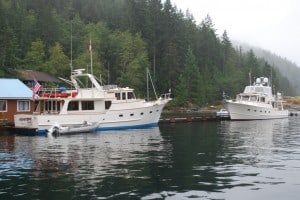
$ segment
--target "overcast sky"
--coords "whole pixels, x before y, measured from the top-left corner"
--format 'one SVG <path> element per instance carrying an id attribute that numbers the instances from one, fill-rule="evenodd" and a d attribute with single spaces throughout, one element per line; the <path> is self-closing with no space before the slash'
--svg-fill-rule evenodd
<path id="1" fill-rule="evenodd" d="M 198 24 L 209 14 L 212 19 L 219 36 L 226 30 L 231 40 L 237 40 L 255 46 L 260 47 L 289 60 L 300 66 L 300 0 L 171 0 L 172 4 L 184 12 L 188 9 L 191 14 L 193 15 Z"/>

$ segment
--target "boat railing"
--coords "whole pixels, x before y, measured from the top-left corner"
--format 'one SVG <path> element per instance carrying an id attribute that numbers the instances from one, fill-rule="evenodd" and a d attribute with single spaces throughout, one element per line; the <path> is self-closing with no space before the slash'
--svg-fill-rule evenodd
<path id="1" fill-rule="evenodd" d="M 171 99 L 171 93 L 164 93 L 166 94 L 163 94 L 159 97 L 163 100 L 168 99 Z"/>
<path id="2" fill-rule="evenodd" d="M 39 97 L 50 98 L 60 98 L 75 97 L 77 95 L 77 91 L 75 90 L 68 89 L 64 87 L 59 87 L 61 88 L 42 88 L 39 93 Z"/>
<path id="3" fill-rule="evenodd" d="M 116 85 L 103 85 L 103 89 L 106 90 L 108 90 L 118 88 L 118 86 Z"/>

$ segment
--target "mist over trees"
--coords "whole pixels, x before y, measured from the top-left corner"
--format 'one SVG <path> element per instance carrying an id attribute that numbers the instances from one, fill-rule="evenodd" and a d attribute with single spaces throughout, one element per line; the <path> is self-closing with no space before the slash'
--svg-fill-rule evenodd
<path id="1" fill-rule="evenodd" d="M 139 97 L 146 97 L 146 68 L 150 69 L 156 88 L 159 93 L 167 92 L 170 87 L 175 98 L 174 105 L 183 106 L 192 103 L 200 106 L 217 100 L 221 100 L 223 91 L 232 98 L 249 83 L 249 72 L 255 77 L 268 76 L 272 73 L 272 81 L 277 91 L 281 91 L 286 95 L 294 95 L 295 91 L 288 79 L 283 76 L 281 71 L 265 60 L 256 57 L 252 50 L 242 51 L 233 47 L 232 43 L 225 29 L 222 35 L 218 35 L 212 20 L 208 14 L 199 25 L 190 13 L 179 10 L 168 0 L 71 0 L 0 0 L 0 77 L 7 77 L 6 69 L 10 68 L 46 71 L 56 76 L 67 78 L 70 74 L 70 67 L 71 59 L 73 68 L 85 68 L 89 71 L 90 59 L 89 48 L 90 38 L 92 42 L 93 73 L 107 84 L 115 83 L 121 86 L 129 86 L 135 88 Z"/>
<path id="2" fill-rule="evenodd" d="M 300 78 L 299 80 L 300 72 L 300 68 L 297 64 L 271 52 L 267 50 L 247 44 L 242 42 L 234 41 L 233 42 L 234 46 L 238 46 L 242 48 L 244 52 L 245 51 L 248 51 L 252 49 L 255 55 L 259 58 L 263 58 L 275 68 L 285 77 L 280 84 L 281 84 L 284 90 L 289 87 L 288 86 L 289 83 L 294 90 L 296 94 L 296 95 L 300 95 Z"/>

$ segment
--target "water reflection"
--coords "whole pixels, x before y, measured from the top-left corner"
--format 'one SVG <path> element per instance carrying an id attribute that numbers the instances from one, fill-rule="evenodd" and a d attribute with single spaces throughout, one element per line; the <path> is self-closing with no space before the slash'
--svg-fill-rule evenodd
<path id="1" fill-rule="evenodd" d="M 28 184 L 34 184 L 34 181 L 43 182 L 47 179 L 47 182 L 57 181 L 58 185 L 48 185 L 47 192 L 59 191 L 63 193 L 77 193 L 89 195 L 98 193 L 105 196 L 110 195 L 117 191 L 123 187 L 127 190 L 128 185 L 126 180 L 147 180 L 152 176 L 151 167 L 151 163 L 159 163 L 168 165 L 170 161 L 168 157 L 172 150 L 170 145 L 164 142 L 160 134 L 159 128 L 152 129 L 121 131 L 114 131 L 84 135 L 75 135 L 64 137 L 53 138 L 35 137 L 13 137 L 10 147 L 2 146 L 1 154 L 6 160 L 0 165 L 2 174 L 0 185 L 5 184 L 9 181 L 14 181 L 11 177 L 13 173 L 18 177 L 25 178 Z M 13 152 L 9 156 L 3 153 L 9 150 Z M 8 190 L 20 190 L 20 185 Z M 29 173 L 24 177 L 24 166 Z M 37 185 L 31 186 L 34 189 L 41 190 Z M 23 194 L 29 197 L 35 197 L 28 193 Z M 65 188 L 64 184 L 71 186 L 70 188 Z M 27 188 L 29 185 L 26 184 L 21 187 Z M 16 165 L 17 162 L 23 165 Z M 4 189 L 3 193 L 8 192 Z"/>
<path id="2" fill-rule="evenodd" d="M 283 139 L 282 138 L 287 131 L 289 126 L 289 119 L 279 119 L 277 120 L 265 120 L 243 121 L 235 121 L 221 122 L 220 127 L 220 131 L 222 134 L 226 134 L 226 139 L 223 141 L 227 144 L 226 147 L 235 148 L 234 153 L 238 153 L 240 151 L 246 151 L 239 153 L 249 156 L 254 155 L 267 155 L 268 153 L 272 153 L 272 149 L 275 143 Z"/>
<path id="3" fill-rule="evenodd" d="M 254 199 L 275 199 L 284 191 L 286 199 L 298 199 L 293 196 L 299 188 L 300 182 L 300 122 L 297 118 L 285 120 L 272 120 L 240 122 L 236 121 L 210 122 L 174 124 L 162 124 L 160 128 L 136 130 L 101 132 L 94 134 L 83 134 L 54 138 L 11 136 L 0 136 L 0 199 L 155 199 Z"/>

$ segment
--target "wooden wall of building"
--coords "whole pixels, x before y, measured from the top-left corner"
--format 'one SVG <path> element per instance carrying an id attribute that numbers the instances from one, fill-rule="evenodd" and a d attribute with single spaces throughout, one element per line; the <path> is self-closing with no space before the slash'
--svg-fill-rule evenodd
<path id="1" fill-rule="evenodd" d="M 30 111 L 24 112 L 18 112 L 17 108 L 17 104 L 18 100 L 7 100 L 7 112 L 0 112 L 0 125 L 13 125 L 14 123 L 14 115 L 17 114 L 29 114 L 33 113 L 34 107 L 34 101 L 30 100 Z"/>

